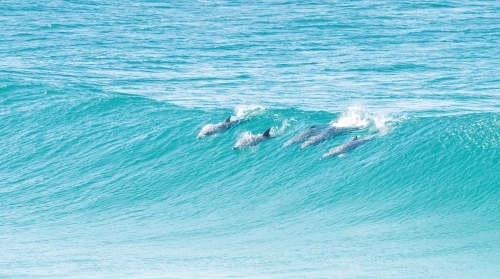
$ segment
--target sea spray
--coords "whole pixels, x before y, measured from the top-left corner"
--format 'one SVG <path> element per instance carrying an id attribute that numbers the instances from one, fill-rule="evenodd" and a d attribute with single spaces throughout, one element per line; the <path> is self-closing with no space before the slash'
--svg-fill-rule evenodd
<path id="1" fill-rule="evenodd" d="M 339 118 L 331 121 L 331 125 L 337 127 L 359 127 L 359 128 L 368 126 L 370 118 L 370 116 L 362 107 L 356 106 L 350 106 L 347 110 L 341 114 Z"/>
<path id="2" fill-rule="evenodd" d="M 283 135 L 290 126 L 291 128 L 291 122 L 295 120 L 291 119 L 284 119 L 281 124 L 280 126 L 275 126 L 271 127 L 271 136 L 273 137 L 277 137 Z"/>
<path id="3" fill-rule="evenodd" d="M 263 115 L 266 111 L 264 107 L 259 105 L 239 105 L 234 108 L 234 112 L 237 119 L 240 119 L 249 120 L 253 117 L 261 115 Z"/>

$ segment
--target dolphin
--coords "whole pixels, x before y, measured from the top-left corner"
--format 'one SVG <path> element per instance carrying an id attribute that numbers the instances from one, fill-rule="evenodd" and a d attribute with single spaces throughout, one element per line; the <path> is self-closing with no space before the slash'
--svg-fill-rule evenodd
<path id="1" fill-rule="evenodd" d="M 334 137 L 338 135 L 356 130 L 361 129 L 357 127 L 331 127 L 326 130 L 318 134 L 311 137 L 306 141 L 302 143 L 301 148 L 302 149 L 312 145 L 316 145 L 326 140 Z"/>
<path id="2" fill-rule="evenodd" d="M 292 144 L 301 143 L 307 139 L 307 138 L 316 134 L 325 128 L 326 127 L 322 126 L 312 125 L 311 127 L 290 139 L 282 145 L 285 147 L 292 145 Z"/>
<path id="3" fill-rule="evenodd" d="M 231 116 L 229 116 L 224 120 L 226 121 L 215 124 L 208 124 L 204 126 L 196 138 L 200 139 L 206 136 L 213 135 L 215 134 L 224 132 L 241 123 L 243 121 L 239 119 L 232 121 L 231 120 Z"/>
<path id="4" fill-rule="evenodd" d="M 335 147 L 331 149 L 326 153 L 322 155 L 321 159 L 329 157 L 340 155 L 345 153 L 352 149 L 353 149 L 375 138 L 375 136 L 371 136 L 363 138 L 358 138 L 358 136 L 356 136 L 349 141 L 339 146 Z"/>
<path id="5" fill-rule="evenodd" d="M 237 141 L 233 149 L 234 150 L 244 147 L 250 146 L 254 146 L 263 141 L 270 139 L 270 131 L 271 127 L 262 134 L 257 135 L 249 137 L 244 137 Z"/>

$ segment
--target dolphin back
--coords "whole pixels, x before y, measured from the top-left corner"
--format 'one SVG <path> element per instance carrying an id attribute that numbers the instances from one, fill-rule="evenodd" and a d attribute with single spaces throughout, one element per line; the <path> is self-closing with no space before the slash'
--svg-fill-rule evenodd
<path id="1" fill-rule="evenodd" d="M 208 124 L 204 126 L 200 132 L 197 137 L 198 139 L 202 138 L 206 136 L 212 135 L 224 132 L 241 123 L 242 121 L 239 120 L 231 121 L 231 115 L 230 115 L 222 122 L 220 122 L 216 124 Z"/>
<path id="2" fill-rule="evenodd" d="M 326 127 L 321 127 L 316 125 L 312 125 L 311 127 L 306 130 L 295 136 L 283 144 L 283 147 L 286 147 L 296 143 L 300 143 L 306 141 L 309 137 L 313 136 L 320 131 Z"/>
<path id="3" fill-rule="evenodd" d="M 266 130 L 262 135 L 263 138 L 270 138 L 270 132 L 271 128 L 270 128 Z"/>
<path id="4" fill-rule="evenodd" d="M 363 138 L 359 138 L 356 136 L 357 137 L 353 138 L 349 141 L 339 146 L 335 147 L 331 149 L 326 153 L 322 155 L 322 159 L 323 158 L 340 155 L 346 153 L 351 150 L 375 138 L 375 136 L 372 136 Z"/>

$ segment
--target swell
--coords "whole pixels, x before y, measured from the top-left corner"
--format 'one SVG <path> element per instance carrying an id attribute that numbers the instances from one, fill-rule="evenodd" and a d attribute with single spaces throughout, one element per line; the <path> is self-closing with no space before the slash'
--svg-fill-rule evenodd
<path id="1" fill-rule="evenodd" d="M 264 265 L 283 275 L 328 274 L 331 270 L 331 257 L 336 254 L 335 263 L 350 273 L 360 272 L 359 266 L 345 267 L 341 262 L 357 259 L 363 266 L 376 269 L 372 262 L 373 257 L 380 255 L 398 260 L 381 264 L 411 268 L 416 260 L 444 257 L 447 270 L 474 269 L 472 255 L 497 256 L 500 182 L 499 169 L 500 120 L 498 114 L 490 113 L 440 117 L 386 116 L 385 126 L 375 123 L 384 117 L 361 110 L 334 113 L 288 109 L 265 109 L 253 107 L 247 121 L 222 134 L 197 140 L 196 136 L 205 124 L 223 121 L 229 115 L 241 115 L 241 109 L 193 110 L 132 95 L 71 93 L 60 89 L 42 91 L 36 88 L 1 96 L 2 122 L 0 130 L 0 228 L 9 233 L 0 237 L 4 258 L 0 267 L 12 267 L 8 274 L 38 274 L 49 267 L 59 266 L 65 272 L 51 271 L 52 277 L 92 273 L 87 268 L 98 274 L 109 272 L 127 277 L 151 276 L 151 268 L 187 277 L 200 272 L 200 265 L 222 277 L 234 274 L 263 275 L 254 269 L 256 265 Z M 343 123 L 362 123 L 366 120 L 368 128 L 328 140 L 316 146 L 301 150 L 298 145 L 281 147 L 286 140 L 314 124 Z M 381 126 L 387 128 L 382 136 L 340 157 L 319 160 L 320 156 L 334 146 L 342 144 L 353 136 L 379 132 Z M 256 147 L 234 151 L 230 148 L 245 132 L 260 133 L 270 126 L 274 137 Z M 147 270 L 125 271 L 124 263 L 115 259 L 124 256 L 152 260 Z M 51 251 L 52 258 L 36 260 L 17 254 L 22 250 L 38 257 Z M 448 276 L 425 260 L 421 263 L 429 269 L 429 274 Z M 484 268 L 492 273 L 496 266 L 492 263 Z M 465 261 L 463 266 L 454 265 L 454 260 Z M 75 266 L 73 262 L 83 260 L 85 264 Z M 230 263 L 237 267 L 220 266 Z M 186 273 L 185 266 L 193 268 Z"/>
<path id="2" fill-rule="evenodd" d="M 226 110 L 201 111 L 188 109 L 129 95 L 79 96 L 60 95 L 56 92 L 52 94 L 22 96 L 2 101 L 8 112 L 3 115 L 1 156 L 3 179 L 2 195 L 9 198 L 6 206 L 24 206 L 32 215 L 25 212 L 15 220 L 36 220 L 39 216 L 40 204 L 48 210 L 43 214 L 81 214 L 82 210 L 97 213 L 109 210 L 123 210 L 129 203 L 156 202 L 168 207 L 178 203 L 198 201 L 201 210 L 216 211 L 228 206 L 234 210 L 236 199 L 243 205 L 251 199 L 252 204 L 264 204 L 272 198 L 274 202 L 291 197 L 283 208 L 290 212 L 326 208 L 332 203 L 358 200 L 378 204 L 383 197 L 394 197 L 385 206 L 396 203 L 400 212 L 416 216 L 420 213 L 445 207 L 452 211 L 483 208 L 485 203 L 494 206 L 500 178 L 496 171 L 499 163 L 500 123 L 497 114 L 468 114 L 459 116 L 431 118 L 406 118 L 401 121 L 395 121 L 387 134 L 348 153 L 345 157 L 319 161 L 320 155 L 356 135 L 376 132 L 371 128 L 340 136 L 304 150 L 299 150 L 298 146 L 282 147 L 285 141 L 313 124 L 327 124 L 341 117 L 342 113 L 306 112 L 294 109 L 267 110 L 225 133 L 199 140 L 195 137 L 203 125 L 220 121 L 233 112 Z M 235 152 L 230 149 L 244 132 L 260 133 L 272 126 L 276 137 L 256 147 Z M 246 190 L 252 193 L 250 198 L 245 195 Z M 32 102 L 25 99 L 30 97 L 37 101 Z M 320 192 L 330 192 L 325 197 Z"/>
<path id="3" fill-rule="evenodd" d="M 48 96 L 42 93 L 28 95 L 37 101 L 32 103 L 21 100 L 11 100 L 13 107 L 19 102 L 24 103 L 24 107 L 11 110 L 10 114 L 3 118 L 2 133 L 2 172 L 5 176 L 4 182 L 7 187 L 2 187 L 2 194 L 10 197 L 6 205 L 21 206 L 27 210 L 17 211 L 20 216 L 10 216 L 17 222 L 41 220 L 54 220 L 43 215 L 63 217 L 75 214 L 89 214 L 125 206 L 127 199 L 139 199 L 148 192 L 148 188 L 127 193 L 128 187 L 132 187 L 139 182 L 134 182 L 140 175 L 157 166 L 157 159 L 162 148 L 168 149 L 169 141 L 176 141 L 157 120 L 164 107 L 146 99 L 120 95 L 99 97 L 59 94 Z M 178 129 L 176 121 L 172 117 L 169 121 L 169 129 L 173 132 Z M 169 106 L 168 111 L 175 112 L 175 107 Z"/>

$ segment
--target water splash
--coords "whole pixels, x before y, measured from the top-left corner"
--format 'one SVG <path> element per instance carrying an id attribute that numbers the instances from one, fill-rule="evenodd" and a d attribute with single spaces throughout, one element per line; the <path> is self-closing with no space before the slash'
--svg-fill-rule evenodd
<path id="1" fill-rule="evenodd" d="M 376 132 L 381 136 L 387 135 L 390 131 L 394 129 L 396 123 L 399 123 L 407 119 L 407 116 L 403 116 L 396 118 L 390 115 L 382 113 L 373 113 L 367 112 L 364 108 L 357 106 L 349 106 L 346 112 L 342 113 L 336 121 L 333 121 L 329 124 L 335 127 L 347 127 L 366 128 L 371 131 Z"/>
<path id="2" fill-rule="evenodd" d="M 261 115 L 265 112 L 265 108 L 263 106 L 257 105 L 239 105 L 234 108 L 234 112 L 237 120 L 248 120 L 252 118 L 253 117 Z"/>
<path id="3" fill-rule="evenodd" d="M 284 119 L 280 127 L 276 126 L 271 127 L 271 132 L 270 130 L 271 137 L 274 137 L 282 135 L 291 125 L 291 122 L 295 120 L 292 118 L 288 119 L 287 117 L 286 119 Z"/>
<path id="4" fill-rule="evenodd" d="M 347 112 L 342 113 L 340 117 L 334 122 L 329 123 L 333 126 L 338 127 L 367 127 L 369 123 L 369 118 L 370 120 L 369 114 L 360 107 L 356 106 L 351 106 L 350 108 L 349 106 Z"/>

